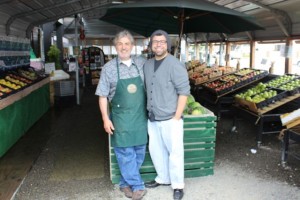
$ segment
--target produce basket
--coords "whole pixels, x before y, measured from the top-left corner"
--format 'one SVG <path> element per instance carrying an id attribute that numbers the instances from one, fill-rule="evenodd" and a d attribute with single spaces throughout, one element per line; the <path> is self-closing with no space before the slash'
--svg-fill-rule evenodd
<path id="1" fill-rule="evenodd" d="M 247 69 L 243 69 L 233 74 L 226 75 L 216 80 L 211 81 L 203 84 L 203 87 L 209 91 L 216 94 L 216 95 L 220 96 L 233 91 L 247 84 L 249 84 L 264 77 L 268 75 L 268 71 L 259 70 Z"/>
<path id="2" fill-rule="evenodd" d="M 199 115 L 185 115 L 184 118 L 184 170 L 185 178 L 197 177 L 210 175 L 214 174 L 215 143 L 216 137 L 216 117 L 211 111 L 204 107 L 205 114 Z M 156 172 L 151 159 L 148 149 L 147 150 L 145 160 L 141 168 L 140 172 L 144 181 L 149 181 L 153 180 L 156 176 Z M 113 147 L 110 147 L 110 172 L 111 180 L 113 184 L 119 183 L 120 173 L 114 152 Z"/>
<path id="3" fill-rule="evenodd" d="M 292 96 L 299 93 L 300 91 L 300 87 L 299 87 L 297 88 L 296 88 L 292 90 L 287 91 L 290 96 Z"/>
<path id="4" fill-rule="evenodd" d="M 223 76 L 222 71 L 216 70 L 214 71 L 209 74 L 209 77 L 210 79 L 221 76 L 222 74 Z"/>
<path id="5" fill-rule="evenodd" d="M 252 111 L 257 113 L 259 108 L 260 109 L 261 109 L 270 105 L 274 103 L 283 99 L 288 96 L 288 95 L 287 91 L 272 88 L 274 89 L 271 89 L 277 91 L 277 95 L 269 98 L 265 100 L 258 103 L 256 103 L 249 101 L 246 100 L 238 97 L 235 97 L 235 102 L 241 106 L 246 108 Z"/>
<path id="6" fill-rule="evenodd" d="M 201 77 L 197 78 L 196 77 L 195 84 L 200 84 L 209 80 L 208 76 L 206 75 L 202 75 Z"/>

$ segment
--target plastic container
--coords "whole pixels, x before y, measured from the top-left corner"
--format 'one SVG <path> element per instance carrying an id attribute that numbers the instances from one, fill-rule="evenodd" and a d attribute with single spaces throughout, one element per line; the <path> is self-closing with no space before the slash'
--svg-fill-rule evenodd
<path id="1" fill-rule="evenodd" d="M 63 81 L 58 81 L 54 82 L 54 92 L 55 96 L 71 96 L 75 95 L 75 81 L 73 80 L 61 80 Z"/>

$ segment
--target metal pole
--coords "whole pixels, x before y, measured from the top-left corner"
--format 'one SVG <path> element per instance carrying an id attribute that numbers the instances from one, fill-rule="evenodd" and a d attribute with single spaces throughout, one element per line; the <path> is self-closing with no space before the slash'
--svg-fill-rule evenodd
<path id="1" fill-rule="evenodd" d="M 77 56 L 75 60 L 76 62 L 76 99 L 77 105 L 80 105 L 80 97 L 79 82 L 79 67 L 77 58 Z"/>
<path id="2" fill-rule="evenodd" d="M 41 60 L 44 64 L 45 61 L 45 57 L 44 46 L 44 33 L 42 28 L 40 25 L 39 29 L 40 33 L 40 52 Z"/>
<path id="3" fill-rule="evenodd" d="M 208 50 L 208 43 L 209 37 L 209 33 L 207 33 L 206 36 L 206 43 L 205 50 L 206 62 L 207 66 L 210 66 L 210 62 Z"/>
<path id="4" fill-rule="evenodd" d="M 77 57 L 79 55 L 75 55 L 76 68 L 75 73 L 76 71 L 76 99 L 77 105 L 80 105 L 80 101 L 79 86 L 79 67 Z M 77 28 L 78 18 L 79 17 L 75 16 L 75 44 L 77 48 L 78 46 L 78 30 Z"/>

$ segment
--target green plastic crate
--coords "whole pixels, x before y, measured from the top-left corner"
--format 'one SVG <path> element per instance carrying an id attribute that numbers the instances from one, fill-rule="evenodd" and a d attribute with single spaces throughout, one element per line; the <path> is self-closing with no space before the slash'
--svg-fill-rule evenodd
<path id="1" fill-rule="evenodd" d="M 214 173 L 215 144 L 216 136 L 216 116 L 209 110 L 205 108 L 206 114 L 201 115 L 197 116 L 188 115 L 184 116 L 184 160 L 185 178 L 199 177 L 202 176 L 213 175 Z M 147 148 L 147 150 L 144 162 L 140 170 L 142 177 L 145 182 L 153 180 L 156 176 L 156 172 L 154 167 L 149 153 Z M 120 173 L 119 169 L 114 152 L 113 147 L 110 147 L 110 174 L 111 180 L 113 184 L 118 184 L 120 177 Z"/>

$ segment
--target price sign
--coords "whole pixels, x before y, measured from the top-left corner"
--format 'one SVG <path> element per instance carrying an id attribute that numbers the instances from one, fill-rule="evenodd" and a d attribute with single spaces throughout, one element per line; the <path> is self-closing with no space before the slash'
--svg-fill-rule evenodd
<path id="1" fill-rule="evenodd" d="M 48 74 L 49 74 L 53 71 L 55 71 L 55 63 L 45 63 L 45 73 Z"/>

